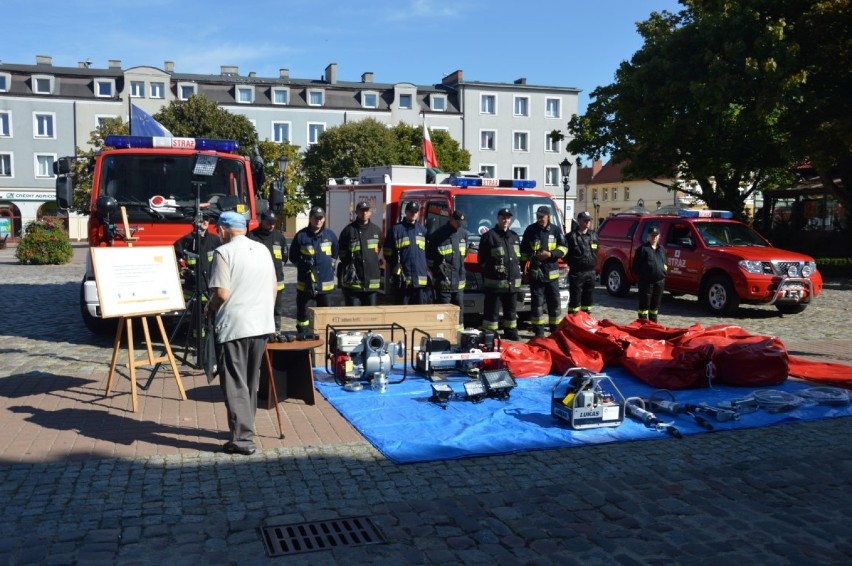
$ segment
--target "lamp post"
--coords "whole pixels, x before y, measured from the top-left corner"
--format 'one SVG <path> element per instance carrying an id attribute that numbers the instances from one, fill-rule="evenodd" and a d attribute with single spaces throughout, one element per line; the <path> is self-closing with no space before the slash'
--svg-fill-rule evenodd
<path id="1" fill-rule="evenodd" d="M 661 203 L 662 205 L 661 201 L 657 200 L 659 201 L 656 201 L 657 210 L 659 210 L 661 207 Z"/>
<path id="2" fill-rule="evenodd" d="M 568 193 L 570 189 L 569 177 L 573 165 L 566 157 L 559 165 L 562 177 L 563 193 L 563 231 L 567 233 L 570 223 L 567 214 L 567 207 Z"/>
<path id="3" fill-rule="evenodd" d="M 286 180 L 287 169 L 289 164 L 289 158 L 286 154 L 282 154 L 278 160 L 278 168 L 280 175 L 280 180 L 282 184 L 282 190 L 285 190 L 284 183 Z"/>
<path id="4" fill-rule="evenodd" d="M 597 228 L 598 222 L 598 218 L 600 205 L 599 200 L 597 196 L 595 196 L 592 200 L 593 205 L 595 212 L 595 228 Z"/>

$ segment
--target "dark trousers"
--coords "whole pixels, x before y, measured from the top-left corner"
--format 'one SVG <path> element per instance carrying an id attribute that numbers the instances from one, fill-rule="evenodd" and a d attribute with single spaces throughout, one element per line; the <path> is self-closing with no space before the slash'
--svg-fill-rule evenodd
<path id="1" fill-rule="evenodd" d="M 433 291 L 435 304 L 452 304 L 458 306 L 460 310 L 460 318 L 459 316 L 460 324 L 463 320 L 464 310 L 463 306 L 464 302 L 464 290 L 452 291 L 442 290 L 435 288 Z"/>
<path id="2" fill-rule="evenodd" d="M 296 298 L 297 309 L 296 318 L 296 330 L 302 332 L 307 330 L 309 325 L 308 305 L 311 301 L 315 301 L 317 307 L 326 307 L 330 306 L 329 298 L 329 294 L 325 293 L 318 294 L 313 297 L 307 292 L 303 291 L 297 291 Z"/>
<path id="3" fill-rule="evenodd" d="M 395 304 L 400 305 L 410 305 L 430 304 L 430 290 L 425 287 L 407 287 L 405 288 L 398 288 L 395 292 Z"/>
<path id="4" fill-rule="evenodd" d="M 639 305 L 638 316 L 641 319 L 647 319 L 657 323 L 659 310 L 661 303 L 664 287 L 665 279 L 654 282 L 647 282 L 639 281 L 638 286 Z"/>
<path id="5" fill-rule="evenodd" d="M 517 329 L 517 298 L 515 292 L 499 292 L 491 290 L 486 290 L 484 294 L 484 302 L 483 327 L 488 330 L 497 330 L 501 304 L 503 315 L 501 326 L 506 329 Z"/>
<path id="6" fill-rule="evenodd" d="M 546 323 L 552 326 L 560 323 L 562 317 L 561 312 L 558 280 L 554 280 L 544 283 L 530 283 L 531 302 L 530 324 L 537 326 L 542 326 Z"/>
<path id="7" fill-rule="evenodd" d="M 344 299 L 345 306 L 377 306 L 377 292 L 373 291 L 359 291 L 345 288 L 342 290 Z"/>
<path id="8" fill-rule="evenodd" d="M 280 325 L 282 317 L 284 317 L 286 313 L 286 306 L 284 289 L 282 288 L 277 293 L 275 302 L 274 307 L 274 321 L 276 332 L 280 330 Z"/>
<path id="9" fill-rule="evenodd" d="M 239 447 L 248 449 L 255 448 L 255 433 L 254 429 L 257 404 L 257 393 L 260 376 L 260 368 L 267 341 L 266 335 L 239 339 L 219 344 L 217 360 L 220 378 L 220 387 L 224 396 L 231 442 Z"/>
<path id="10" fill-rule="evenodd" d="M 569 298 L 569 313 L 579 312 L 579 310 L 590 311 L 592 306 L 592 299 L 595 282 L 595 273 L 593 270 L 585 271 L 577 271 L 571 270 L 568 276 L 570 297 Z"/>

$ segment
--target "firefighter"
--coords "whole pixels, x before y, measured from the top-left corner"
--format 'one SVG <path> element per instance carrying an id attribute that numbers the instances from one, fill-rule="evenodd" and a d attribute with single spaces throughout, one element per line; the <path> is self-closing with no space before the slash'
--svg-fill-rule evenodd
<path id="1" fill-rule="evenodd" d="M 381 274 L 379 261 L 382 242 L 381 229 L 370 221 L 372 212 L 369 202 L 363 201 L 356 204 L 356 219 L 341 230 L 339 238 L 340 252 L 340 281 L 346 306 L 376 306 L 381 279 Z"/>
<path id="2" fill-rule="evenodd" d="M 660 244 L 660 231 L 658 226 L 653 225 L 648 232 L 647 240 L 635 253 L 632 264 L 632 271 L 638 278 L 638 316 L 639 320 L 649 320 L 656 323 L 664 289 L 667 270 L 667 257 L 665 249 Z"/>
<path id="3" fill-rule="evenodd" d="M 249 238 L 265 245 L 269 250 L 273 260 L 277 279 L 277 293 L 274 308 L 274 321 L 276 332 L 280 330 L 281 320 L 285 313 L 285 299 L 283 291 L 285 287 L 283 266 L 286 261 L 287 243 L 284 234 L 279 230 L 275 230 L 276 215 L 269 210 L 260 215 L 260 225 L 248 234 Z"/>
<path id="4" fill-rule="evenodd" d="M 419 202 L 410 201 L 405 206 L 403 219 L 388 230 L 384 248 L 384 255 L 396 289 L 395 294 L 395 303 L 399 305 L 416 304 L 428 304 L 428 277 L 425 251 L 426 245 L 426 231 L 417 219 L 420 208 Z"/>
<path id="5" fill-rule="evenodd" d="M 555 332 L 562 319 L 559 289 L 559 258 L 564 257 L 567 252 L 567 247 L 562 231 L 550 222 L 551 212 L 549 206 L 540 206 L 536 212 L 536 222 L 528 226 L 524 232 L 520 245 L 522 261 L 527 262 L 527 272 L 531 295 L 531 310 L 530 321 L 535 338 L 544 336 L 544 324 L 548 322 L 550 332 Z M 545 305 L 547 310 L 547 317 L 545 313 Z"/>
<path id="6" fill-rule="evenodd" d="M 307 308 L 309 302 L 314 301 L 318 307 L 330 307 L 329 296 L 335 286 L 335 263 L 338 257 L 338 241 L 334 233 L 325 227 L 325 213 L 321 207 L 316 206 L 310 210 L 308 226 L 297 232 L 289 249 L 289 261 L 297 267 L 296 302 L 297 309 L 296 318 L 296 330 L 298 334 L 306 335 L 310 323 Z"/>
<path id="7" fill-rule="evenodd" d="M 509 229 L 513 215 L 510 209 L 503 208 L 498 211 L 497 225 L 481 237 L 478 253 L 478 262 L 482 270 L 484 285 L 484 302 L 483 327 L 487 330 L 497 331 L 498 327 L 498 316 L 501 304 L 503 316 L 502 322 L 503 338 L 511 340 L 519 340 L 517 327 L 516 296 L 521 289 L 522 277 L 520 262 L 520 239 L 516 233 Z"/>
<path id="8" fill-rule="evenodd" d="M 453 304 L 458 306 L 460 310 L 460 324 L 463 320 L 463 298 L 466 281 L 465 258 L 467 248 L 468 232 L 463 226 L 465 222 L 465 214 L 459 210 L 455 210 L 451 215 L 447 223 L 435 230 L 427 239 L 426 256 L 428 266 L 432 274 L 435 303 L 440 304 Z"/>
<path id="9" fill-rule="evenodd" d="M 569 314 L 574 314 L 581 310 L 587 312 L 591 312 L 593 291 L 595 284 L 595 267 L 598 244 L 597 235 L 590 229 L 591 215 L 584 211 L 577 215 L 578 226 L 567 235 L 567 247 L 568 251 L 565 258 L 569 268 Z"/>
<path id="10" fill-rule="evenodd" d="M 199 221 L 195 222 L 193 231 L 185 235 L 175 242 L 174 246 L 177 258 L 184 261 L 187 269 L 183 270 L 184 279 L 202 294 L 202 300 L 206 301 L 208 294 L 208 284 L 211 273 L 212 261 L 215 249 L 222 245 L 222 240 L 217 234 L 209 230 L 210 226 L 210 216 L 205 212 Z M 200 268 L 200 282 L 195 281 L 196 274 L 195 270 L 197 263 Z M 198 238 L 198 244 L 196 244 L 196 234 Z"/>

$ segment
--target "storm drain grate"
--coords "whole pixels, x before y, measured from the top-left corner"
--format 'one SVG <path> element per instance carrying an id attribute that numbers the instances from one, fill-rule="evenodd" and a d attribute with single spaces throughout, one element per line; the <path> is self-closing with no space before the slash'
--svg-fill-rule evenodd
<path id="1" fill-rule="evenodd" d="M 263 540 L 269 557 L 274 557 L 326 550 L 342 547 L 360 546 L 388 542 L 368 517 L 352 517 L 347 518 L 262 527 Z"/>

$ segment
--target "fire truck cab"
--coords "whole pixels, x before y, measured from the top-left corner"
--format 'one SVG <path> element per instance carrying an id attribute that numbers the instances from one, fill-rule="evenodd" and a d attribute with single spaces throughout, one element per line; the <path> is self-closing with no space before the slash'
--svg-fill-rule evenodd
<path id="1" fill-rule="evenodd" d="M 548 193 L 534 190 L 535 180 L 504 180 L 444 175 L 435 184 L 427 183 L 426 167 L 394 166 L 361 168 L 358 179 L 329 179 L 326 189 L 326 210 L 327 226 L 337 234 L 354 219 L 357 202 L 368 201 L 374 211 L 372 220 L 385 232 L 403 217 L 404 205 L 415 200 L 420 204 L 419 220 L 430 235 L 441 226 L 448 222 L 453 211 L 460 210 L 465 214 L 469 240 L 465 262 L 467 277 L 464 298 L 464 309 L 467 317 L 484 311 L 483 279 L 477 260 L 477 253 L 481 236 L 496 225 L 498 209 L 509 208 L 514 213 L 510 228 L 521 236 L 528 225 L 536 221 L 536 209 L 542 205 L 549 206 L 553 212 L 550 221 L 562 230 L 562 225 L 557 206 Z M 568 305 L 567 267 L 562 265 L 559 280 L 561 309 L 566 310 Z M 530 311 L 530 293 L 525 281 L 518 299 L 518 312 Z M 382 289 L 388 289 L 389 274 L 384 272 Z"/>

